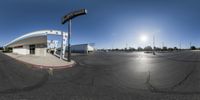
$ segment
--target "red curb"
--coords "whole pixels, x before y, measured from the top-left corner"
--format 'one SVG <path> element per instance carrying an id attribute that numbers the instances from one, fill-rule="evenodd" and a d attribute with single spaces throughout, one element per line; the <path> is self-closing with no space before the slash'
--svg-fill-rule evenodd
<path id="1" fill-rule="evenodd" d="M 76 62 L 73 63 L 68 65 L 56 66 L 51 66 L 39 65 L 30 63 L 20 60 L 17 59 L 7 55 L 3 53 L 5 55 L 13 59 L 26 64 L 32 65 L 32 68 L 43 69 L 50 69 L 48 68 L 57 69 L 61 69 L 73 67 L 76 63 Z"/>

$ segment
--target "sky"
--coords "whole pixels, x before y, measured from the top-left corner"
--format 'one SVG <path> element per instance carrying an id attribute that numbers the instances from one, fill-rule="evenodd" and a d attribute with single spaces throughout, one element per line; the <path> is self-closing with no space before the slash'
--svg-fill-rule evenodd
<path id="1" fill-rule="evenodd" d="M 1 46 L 18 37 L 25 34 L 30 32 L 39 30 L 52 29 L 59 30 L 67 32 L 67 24 L 62 26 L 61 22 L 61 18 L 66 14 L 72 11 L 78 10 L 84 8 L 88 10 L 88 14 L 85 16 L 81 16 L 76 18 L 72 20 L 72 44 L 89 43 L 95 43 L 95 48 L 118 48 L 133 47 L 137 48 L 139 46 L 143 47 L 148 45 L 152 45 L 153 35 L 155 38 L 155 45 L 162 48 L 162 45 L 169 47 L 181 46 L 183 48 L 189 48 L 190 42 L 195 46 L 200 47 L 200 4 L 200 0 L 1 0 L 0 7 L 0 46 Z M 148 41 L 141 41 L 141 36 L 146 36 Z"/>

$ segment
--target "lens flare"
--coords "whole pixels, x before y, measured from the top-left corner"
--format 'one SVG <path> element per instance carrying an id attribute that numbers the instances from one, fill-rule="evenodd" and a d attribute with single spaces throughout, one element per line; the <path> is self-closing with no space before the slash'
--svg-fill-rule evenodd
<path id="1" fill-rule="evenodd" d="M 140 38 L 140 39 L 142 42 L 146 42 L 148 39 L 146 35 L 142 35 Z"/>

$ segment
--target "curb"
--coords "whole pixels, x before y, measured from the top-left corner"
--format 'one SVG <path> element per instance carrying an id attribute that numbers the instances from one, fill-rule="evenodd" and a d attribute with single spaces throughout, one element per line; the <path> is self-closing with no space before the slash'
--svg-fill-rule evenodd
<path id="1" fill-rule="evenodd" d="M 56 66 L 52 66 L 40 65 L 29 63 L 15 58 L 9 56 L 3 53 L 5 55 L 13 59 L 26 64 L 32 65 L 32 68 L 43 69 L 51 69 L 49 68 L 56 69 L 63 69 L 73 67 L 75 64 L 76 66 L 76 64 L 75 60 L 74 63 L 68 65 Z"/>
<path id="2" fill-rule="evenodd" d="M 51 69 L 49 68 L 56 69 L 63 69 L 73 67 L 76 63 L 75 62 L 72 64 L 60 66 L 50 66 L 40 65 L 29 63 L 19 60 L 18 61 L 31 65 L 32 65 L 32 68 L 43 69 Z M 17 59 L 16 58 L 16 60 L 17 60 Z"/>

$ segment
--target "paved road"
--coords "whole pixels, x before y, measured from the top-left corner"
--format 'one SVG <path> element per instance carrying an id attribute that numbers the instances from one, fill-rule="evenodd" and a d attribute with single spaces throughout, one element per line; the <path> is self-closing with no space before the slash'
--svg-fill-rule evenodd
<path id="1" fill-rule="evenodd" d="M 103 52 L 87 55 L 72 56 L 77 63 L 74 67 L 62 70 L 55 70 L 53 75 L 49 74 L 47 70 L 40 70 L 31 68 L 31 65 L 24 64 L 20 62 L 14 60 L 1 53 L 0 54 L 0 99 L 3 100 L 200 100 L 200 67 L 199 69 L 200 61 L 200 51 L 181 51 L 183 52 L 165 53 L 159 53 L 155 56 L 149 54 L 145 54 L 141 52 L 129 53 L 123 53 L 109 52 L 107 53 Z"/>

